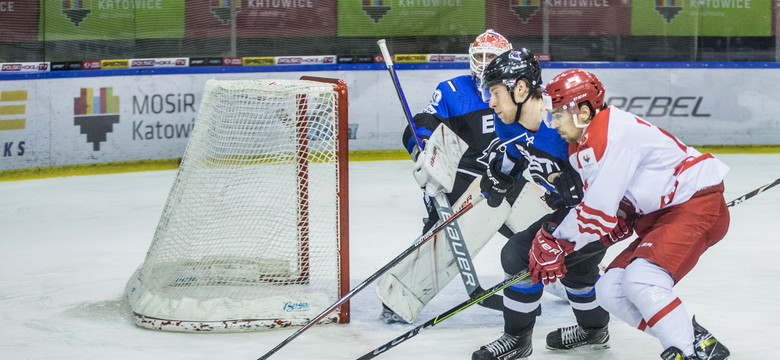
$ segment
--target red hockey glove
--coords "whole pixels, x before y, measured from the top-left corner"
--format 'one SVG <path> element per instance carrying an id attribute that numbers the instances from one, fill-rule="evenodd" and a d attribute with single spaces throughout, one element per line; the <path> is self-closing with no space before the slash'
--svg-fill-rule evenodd
<path id="1" fill-rule="evenodd" d="M 606 246 L 610 246 L 620 241 L 627 239 L 633 235 L 633 224 L 629 223 L 629 221 L 623 217 L 618 216 L 616 225 L 611 232 L 604 236 L 599 239 L 600 242 Z"/>
<path id="2" fill-rule="evenodd" d="M 555 238 L 551 235 L 557 226 L 554 222 L 545 222 L 533 240 L 529 256 L 529 269 L 531 276 L 531 280 L 535 283 L 541 282 L 545 285 L 552 283 L 565 276 L 566 270 L 564 263 L 564 259 L 566 255 L 574 251 L 575 244 L 567 241 Z"/>

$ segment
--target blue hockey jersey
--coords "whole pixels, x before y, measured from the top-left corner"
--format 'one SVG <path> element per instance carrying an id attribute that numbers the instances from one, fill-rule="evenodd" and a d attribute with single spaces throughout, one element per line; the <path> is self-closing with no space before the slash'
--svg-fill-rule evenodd
<path id="1" fill-rule="evenodd" d="M 471 75 L 462 75 L 438 84 L 427 107 L 420 113 L 414 116 L 417 134 L 423 137 L 429 136 L 436 127 L 443 123 L 469 145 L 469 149 L 463 155 L 459 164 L 458 171 L 476 177 L 482 176 L 485 172 L 490 159 L 494 156 L 499 141 L 495 133 L 495 121 L 494 112 L 482 98 L 481 91 Z M 401 138 L 408 152 L 412 153 L 415 143 L 408 126 Z"/>
<path id="2" fill-rule="evenodd" d="M 483 100 L 480 87 L 479 88 L 471 75 L 462 75 L 446 81 L 439 83 L 433 94 L 429 104 L 423 111 L 424 113 L 435 114 L 445 118 L 461 115 L 478 110 L 488 108 L 488 102 Z"/>
<path id="3" fill-rule="evenodd" d="M 533 180 L 550 192 L 556 192 L 549 177 L 551 174 L 561 172 L 568 161 L 568 143 L 560 136 L 556 130 L 548 128 L 543 121 L 539 129 L 533 133 L 519 123 L 505 124 L 496 116 L 495 125 L 495 131 L 502 143 L 512 140 L 506 147 L 506 154 L 517 164 L 521 158 L 529 161 L 528 169 Z"/>

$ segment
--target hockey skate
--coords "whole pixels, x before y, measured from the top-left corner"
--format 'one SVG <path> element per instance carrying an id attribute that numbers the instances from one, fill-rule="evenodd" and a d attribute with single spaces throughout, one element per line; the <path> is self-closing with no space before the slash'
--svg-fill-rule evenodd
<path id="1" fill-rule="evenodd" d="M 504 333 L 499 339 L 483 346 L 472 354 L 472 360 L 503 360 L 524 359 L 531 355 L 532 351 L 532 330 L 522 335 L 515 336 Z"/>
<path id="2" fill-rule="evenodd" d="M 403 319 L 384 304 L 382 304 L 382 311 L 380 315 L 380 319 L 387 324 L 392 324 L 396 323 L 405 324 L 409 323 Z"/>
<path id="3" fill-rule="evenodd" d="M 552 350 L 569 350 L 580 347 L 588 347 L 592 349 L 607 349 L 610 347 L 609 342 L 609 333 L 607 327 L 592 329 L 585 329 L 577 325 L 556 329 L 548 334 L 546 340 L 546 348 Z"/>
<path id="4" fill-rule="evenodd" d="M 675 347 L 671 347 L 661 352 L 661 358 L 664 360 L 698 360 L 698 357 L 689 357 L 685 356 L 681 350 Z"/>
<path id="5" fill-rule="evenodd" d="M 694 331 L 694 350 L 700 359 L 709 360 L 726 360 L 730 355 L 729 350 L 721 343 L 708 331 L 703 327 L 697 323 L 694 316 L 692 320 Z"/>

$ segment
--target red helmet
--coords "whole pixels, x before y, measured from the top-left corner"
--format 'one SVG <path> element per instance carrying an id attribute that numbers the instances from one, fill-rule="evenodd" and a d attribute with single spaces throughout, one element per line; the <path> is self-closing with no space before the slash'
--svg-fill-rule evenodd
<path id="1" fill-rule="evenodd" d="M 552 108 L 557 108 L 562 107 L 568 110 L 572 110 L 577 108 L 579 104 L 585 101 L 589 102 L 594 111 L 598 110 L 603 106 L 604 102 L 605 90 L 601 82 L 596 76 L 589 72 L 581 69 L 569 69 L 554 77 L 546 86 L 545 93 L 551 98 L 552 104 Z"/>

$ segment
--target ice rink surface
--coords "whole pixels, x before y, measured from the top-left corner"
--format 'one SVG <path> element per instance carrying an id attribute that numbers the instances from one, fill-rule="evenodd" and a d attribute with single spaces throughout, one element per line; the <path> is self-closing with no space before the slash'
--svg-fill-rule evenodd
<path id="1" fill-rule="evenodd" d="M 127 280 L 144 259 L 176 172 L 172 170 L 6 182 L 0 182 L 0 353 L 1 359 L 256 359 L 293 333 L 294 329 L 229 334 L 175 333 L 146 330 L 134 326 L 122 293 Z M 687 310 L 731 350 L 733 360 L 777 359 L 777 330 L 780 325 L 780 311 L 777 304 L 780 293 L 780 185 L 732 208 L 730 230 L 725 239 L 705 253 L 696 268 L 674 288 Z M 421 193 L 411 175 L 411 161 L 350 162 L 350 189 L 351 283 L 354 287 L 409 246 L 419 234 L 424 214 Z M 352 319 L 351 324 L 314 326 L 276 353 L 271 359 L 353 359 L 411 329 L 412 325 L 386 325 L 379 320 L 380 305 L 372 285 L 351 299 Z M 397 346 L 376 359 L 470 359 L 472 352 L 501 335 L 503 320 L 499 312 L 474 306 Z M 593 352 L 556 353 L 544 349 L 545 334 L 558 327 L 575 323 L 568 304 L 546 293 L 535 330 L 533 359 L 658 359 L 662 349 L 657 340 L 614 319 L 610 322 L 611 350 Z M 732 168 L 726 179 L 726 200 L 731 200 L 780 177 L 780 154 L 763 155 L 718 155 Z M 503 280 L 498 255 L 505 239 L 499 235 L 473 260 L 484 288 Z M 418 325 L 468 298 L 460 280 L 456 278 L 428 305 L 418 319 Z M 608 251 L 606 261 L 618 253 L 620 244 Z"/>

